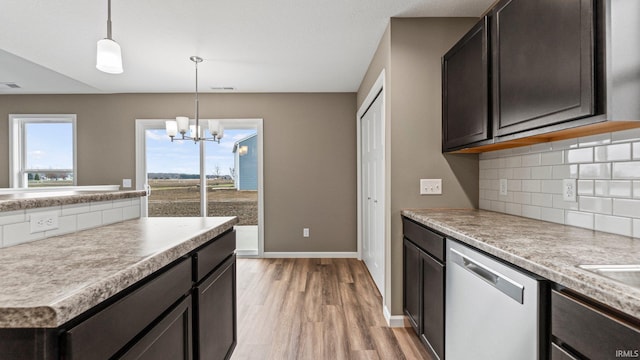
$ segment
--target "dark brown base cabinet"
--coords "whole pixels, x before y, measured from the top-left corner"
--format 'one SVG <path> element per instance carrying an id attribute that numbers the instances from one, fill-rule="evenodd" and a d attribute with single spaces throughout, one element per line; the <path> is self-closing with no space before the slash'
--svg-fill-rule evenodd
<path id="1" fill-rule="evenodd" d="M 231 230 L 204 245 L 144 279 L 57 329 L 0 329 L 0 360 L 62 360 L 135 359 L 161 360 L 229 359 L 235 347 L 237 338 L 236 315 L 236 283 L 235 230 Z"/>
<path id="2" fill-rule="evenodd" d="M 404 244 L 403 256 L 404 266 L 403 270 L 404 284 L 404 312 L 407 316 L 412 326 L 431 355 L 438 359 L 443 360 L 445 356 L 444 351 L 445 346 L 444 341 L 444 295 L 445 270 L 444 261 L 444 237 L 427 229 L 407 218 L 403 218 Z"/>
<path id="3" fill-rule="evenodd" d="M 603 359 L 630 358 L 640 358 L 640 319 L 626 319 L 588 299 L 576 294 L 554 290 L 551 294 L 551 332 L 552 336 L 551 353 L 550 360 Z"/>

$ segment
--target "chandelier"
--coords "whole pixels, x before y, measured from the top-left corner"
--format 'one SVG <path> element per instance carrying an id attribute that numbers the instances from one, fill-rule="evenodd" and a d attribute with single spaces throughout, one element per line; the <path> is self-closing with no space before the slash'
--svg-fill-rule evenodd
<path id="1" fill-rule="evenodd" d="M 171 139 L 171 141 L 192 140 L 195 142 L 202 141 L 211 141 L 219 143 L 224 135 L 224 131 L 223 127 L 218 120 L 208 120 L 208 129 L 212 137 L 206 137 L 206 129 L 200 126 L 199 113 L 198 84 L 198 64 L 204 61 L 203 59 L 197 56 L 191 56 L 190 59 L 195 65 L 195 125 L 189 125 L 189 117 L 183 116 L 176 117 L 176 120 L 170 120 L 166 121 L 166 133 Z M 189 131 L 189 135 L 187 135 L 187 131 Z M 181 137 L 177 137 L 179 133 Z"/>

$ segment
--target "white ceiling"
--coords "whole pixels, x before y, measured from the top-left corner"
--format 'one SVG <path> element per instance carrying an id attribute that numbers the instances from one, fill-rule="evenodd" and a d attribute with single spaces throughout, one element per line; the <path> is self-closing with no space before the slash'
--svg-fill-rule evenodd
<path id="1" fill-rule="evenodd" d="M 200 91 L 212 91 L 210 87 L 231 86 L 242 92 L 352 92 L 357 90 L 390 17 L 480 16 L 494 0 L 164 0 L 112 0 L 113 38 L 122 46 L 124 71 L 121 75 L 104 74 L 95 68 L 96 41 L 106 36 L 107 0 L 0 0 L 0 94 L 27 93 L 121 93 L 144 92 L 192 92 L 194 87 L 193 63 L 187 59 L 193 54 L 206 59 L 199 67 Z M 21 89 L 11 89 L 1 83 L 16 82 Z"/>

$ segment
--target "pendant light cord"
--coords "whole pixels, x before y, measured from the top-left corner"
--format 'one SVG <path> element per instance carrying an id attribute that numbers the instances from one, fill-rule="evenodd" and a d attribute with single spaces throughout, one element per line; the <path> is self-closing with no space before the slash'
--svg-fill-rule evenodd
<path id="1" fill-rule="evenodd" d="M 196 135 L 199 139 L 200 138 L 199 119 L 199 105 L 198 84 L 198 61 L 194 61 L 195 63 L 195 94 L 196 96 L 195 101 L 195 105 L 196 127 Z"/>
<path id="2" fill-rule="evenodd" d="M 112 38 L 111 11 L 111 0 L 108 0 L 108 11 L 107 30 L 107 39 L 113 40 Z"/>

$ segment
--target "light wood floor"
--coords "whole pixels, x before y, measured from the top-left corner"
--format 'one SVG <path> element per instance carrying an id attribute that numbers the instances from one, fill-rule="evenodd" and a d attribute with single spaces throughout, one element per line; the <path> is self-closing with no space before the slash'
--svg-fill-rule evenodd
<path id="1" fill-rule="evenodd" d="M 272 359 L 276 360 L 293 359 L 379 359 L 383 360 L 410 359 L 430 359 L 411 328 L 388 328 L 383 316 L 381 297 L 363 263 L 355 259 L 238 259 L 237 267 L 238 329 L 238 344 L 231 360 L 258 359 Z"/>

